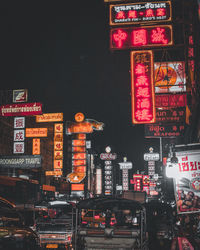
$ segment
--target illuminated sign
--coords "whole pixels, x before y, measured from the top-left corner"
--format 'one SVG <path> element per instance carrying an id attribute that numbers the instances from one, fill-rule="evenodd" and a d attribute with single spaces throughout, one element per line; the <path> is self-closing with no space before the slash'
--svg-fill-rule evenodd
<path id="1" fill-rule="evenodd" d="M 91 124 L 88 122 L 82 122 L 78 123 L 72 123 L 67 125 L 67 134 L 80 133 L 91 133 L 93 132 L 93 128 Z"/>
<path id="2" fill-rule="evenodd" d="M 42 189 L 46 191 L 51 191 L 55 192 L 56 190 L 55 186 L 46 185 L 42 185 Z"/>
<path id="3" fill-rule="evenodd" d="M 86 141 L 84 140 L 72 140 L 72 145 L 75 146 L 85 146 L 86 145 Z"/>
<path id="4" fill-rule="evenodd" d="M 67 180 L 71 183 L 79 183 L 85 179 L 86 175 L 85 173 L 71 172 L 73 173 L 68 174 L 67 176 Z"/>
<path id="5" fill-rule="evenodd" d="M 14 127 L 15 129 L 20 128 L 25 128 L 25 117 L 14 117 Z"/>
<path id="6" fill-rule="evenodd" d="M 55 171 L 45 171 L 45 175 L 48 176 L 61 176 L 62 175 L 62 171 L 58 170 L 53 170 Z"/>
<path id="7" fill-rule="evenodd" d="M 72 159 L 76 159 L 74 160 L 81 159 L 86 159 L 86 153 L 74 153 L 76 154 L 72 154 Z"/>
<path id="8" fill-rule="evenodd" d="M 61 123 L 58 123 L 54 124 L 54 132 L 57 133 L 62 133 L 63 131 L 63 124 Z"/>
<path id="9" fill-rule="evenodd" d="M 18 130 L 14 130 L 14 141 L 24 141 L 25 135 L 24 130 L 22 129 L 16 129 Z"/>
<path id="10" fill-rule="evenodd" d="M 78 160 L 74 160 L 72 161 L 72 165 L 75 166 L 86 165 L 86 160 L 84 159 L 80 159 Z"/>
<path id="11" fill-rule="evenodd" d="M 163 2 L 148 2 L 138 3 L 120 4 L 110 5 L 110 25 L 117 25 L 145 23 L 154 22 L 165 21 L 171 21 L 171 2 L 167 1 Z"/>
<path id="12" fill-rule="evenodd" d="M 37 168 L 41 167 L 41 156 L 25 155 L 27 156 L 0 156 L 0 167 L 14 168 L 29 169 L 33 168 Z"/>
<path id="13" fill-rule="evenodd" d="M 54 141 L 54 150 L 63 150 L 63 142 L 58 142 L 60 141 L 56 142 L 58 141 Z"/>
<path id="14" fill-rule="evenodd" d="M 56 122 L 63 121 L 63 113 L 44 113 L 46 114 L 38 115 L 36 117 L 36 122 Z"/>
<path id="15" fill-rule="evenodd" d="M 47 137 L 47 128 L 26 128 L 26 137 Z"/>
<path id="16" fill-rule="evenodd" d="M 71 190 L 74 191 L 84 191 L 84 184 L 71 184 Z"/>
<path id="17" fill-rule="evenodd" d="M 74 166 L 74 172 L 79 173 L 86 173 L 86 166 Z"/>
<path id="18" fill-rule="evenodd" d="M 115 160 L 117 157 L 116 153 L 101 153 L 100 155 L 100 159 L 103 160 Z"/>
<path id="19" fill-rule="evenodd" d="M 55 141 L 62 142 L 63 140 L 63 134 L 61 133 L 54 133 L 54 143 Z"/>
<path id="20" fill-rule="evenodd" d="M 25 104 L 14 104 L 2 105 L 0 108 L 0 115 L 3 116 L 25 116 L 38 115 L 42 113 L 42 104 L 40 103 L 27 103 Z"/>
<path id="21" fill-rule="evenodd" d="M 38 138 L 33 138 L 32 149 L 32 154 L 35 155 L 40 155 L 40 139 Z"/>
<path id="22" fill-rule="evenodd" d="M 158 93 L 178 92 L 185 92 L 186 90 L 186 82 L 185 67 L 185 63 L 183 62 L 161 62 L 157 63 L 154 63 L 155 88 L 155 92 Z"/>
<path id="23" fill-rule="evenodd" d="M 145 136 L 146 138 L 151 137 L 172 137 L 183 136 L 184 134 L 185 129 L 185 125 L 184 124 L 178 125 L 173 125 L 167 124 L 169 125 L 145 125 Z"/>
<path id="24" fill-rule="evenodd" d="M 115 28 L 111 29 L 110 34 L 110 48 L 113 49 L 126 49 L 142 47 L 149 47 L 166 46 L 173 45 L 172 30 L 172 26 L 170 25 L 157 25 L 155 26 L 149 26 L 135 27 L 119 28 Z"/>
<path id="25" fill-rule="evenodd" d="M 136 124 L 155 123 L 155 95 L 154 91 L 153 72 L 153 51 L 131 51 L 131 73 L 132 95 L 132 122 Z"/>
<path id="26" fill-rule="evenodd" d="M 13 102 L 16 103 L 27 102 L 28 98 L 28 93 L 27 89 L 22 89 L 18 90 L 13 90 Z"/>
<path id="27" fill-rule="evenodd" d="M 84 117 L 85 118 L 83 113 L 76 113 L 75 116 L 75 120 L 76 122 L 80 122 L 84 121 Z"/>
<path id="28" fill-rule="evenodd" d="M 63 167 L 63 160 L 62 159 L 60 160 L 54 160 L 54 169 L 62 169 Z"/>
<path id="29" fill-rule="evenodd" d="M 72 152 L 85 152 L 86 150 L 86 148 L 84 147 L 72 147 Z"/>
<path id="30" fill-rule="evenodd" d="M 63 151 L 54 151 L 54 158 L 55 160 L 59 160 L 63 159 Z"/>
<path id="31" fill-rule="evenodd" d="M 16 154 L 24 153 L 25 149 L 24 146 L 24 142 L 14 142 L 13 145 L 13 153 Z"/>
<path id="32" fill-rule="evenodd" d="M 160 157 L 159 153 L 145 153 L 144 156 L 144 160 L 147 161 L 159 161 Z"/>
<path id="33" fill-rule="evenodd" d="M 169 107 L 173 108 L 178 107 L 186 107 L 187 103 L 187 96 L 184 92 L 184 94 L 168 94 L 156 95 L 155 101 L 156 107 Z"/>
<path id="34" fill-rule="evenodd" d="M 181 122 L 183 123 L 185 121 L 186 115 L 186 108 L 184 107 L 180 107 L 182 108 L 173 108 L 169 109 L 165 108 L 157 108 L 156 111 L 156 122 L 161 123 Z"/>

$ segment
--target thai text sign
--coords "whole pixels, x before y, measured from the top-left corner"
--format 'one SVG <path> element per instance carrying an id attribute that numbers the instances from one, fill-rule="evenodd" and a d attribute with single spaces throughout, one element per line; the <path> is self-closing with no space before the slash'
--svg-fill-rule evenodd
<path id="1" fill-rule="evenodd" d="M 2 105 L 0 108 L 0 115 L 3 116 L 23 116 L 34 115 L 38 115 L 42 113 L 42 104 L 40 103 L 28 103 L 24 104 L 14 104 Z"/>
<path id="2" fill-rule="evenodd" d="M 175 107 L 186 107 L 187 103 L 187 97 L 185 93 L 183 94 L 165 94 L 157 95 L 156 93 L 155 103 L 156 107 Z"/>
<path id="3" fill-rule="evenodd" d="M 36 122 L 56 122 L 63 121 L 63 113 L 47 113 L 37 116 L 36 117 Z"/>
<path id="4" fill-rule="evenodd" d="M 131 74 L 132 96 L 132 121 L 134 124 L 155 123 L 155 95 L 154 91 L 153 72 L 153 51 L 131 51 Z"/>
<path id="5" fill-rule="evenodd" d="M 171 21 L 171 2 L 167 1 L 163 1 L 165 2 L 146 2 L 138 3 L 120 4 L 110 5 L 110 25 L 118 25 L 131 24 L 146 23 L 164 21 Z"/>
<path id="6" fill-rule="evenodd" d="M 172 137 L 183 136 L 184 134 L 185 129 L 185 125 L 183 124 L 177 125 L 173 125 L 167 124 L 169 125 L 145 125 L 145 136 L 146 138 L 151 137 Z"/>
<path id="7" fill-rule="evenodd" d="M 154 63 L 154 67 L 155 73 L 154 71 L 155 81 L 155 92 L 158 93 L 180 92 L 185 92 L 186 90 L 186 82 L 185 67 L 185 63 L 183 62 L 163 62 L 161 63 Z"/>
<path id="8" fill-rule="evenodd" d="M 170 109 L 162 108 L 156 109 L 156 122 L 163 123 L 180 122 L 185 122 L 186 114 L 186 108 L 184 107 L 180 108 L 174 108 Z"/>
<path id="9" fill-rule="evenodd" d="M 172 25 L 157 25 L 155 26 L 146 26 L 138 27 L 116 28 L 112 28 L 110 31 L 110 48 L 113 49 L 126 49 L 144 47 L 149 47 L 166 46 L 173 45 L 172 29 Z"/>
<path id="10" fill-rule="evenodd" d="M 115 160 L 117 157 L 116 153 L 101 153 L 100 155 L 100 159 L 103 160 Z"/>
<path id="11" fill-rule="evenodd" d="M 37 156 L 28 155 L 24 156 L 4 156 L 0 157 L 0 167 L 13 168 L 21 168 L 25 169 L 30 168 L 36 168 L 41 167 L 41 156 Z"/>
<path id="12" fill-rule="evenodd" d="M 32 154 L 35 155 L 40 155 L 40 139 L 38 138 L 33 138 L 32 149 Z"/>
<path id="13" fill-rule="evenodd" d="M 176 195 L 177 209 L 178 213 L 185 213 L 189 212 L 191 213 L 196 212 L 200 212 L 200 150 L 190 150 L 192 151 L 188 151 L 176 152 L 176 156 L 178 159 L 178 164 L 177 164 L 172 167 L 176 168 L 177 175 L 176 182 Z"/>
<path id="14" fill-rule="evenodd" d="M 47 128 L 26 128 L 26 137 L 47 137 Z"/>

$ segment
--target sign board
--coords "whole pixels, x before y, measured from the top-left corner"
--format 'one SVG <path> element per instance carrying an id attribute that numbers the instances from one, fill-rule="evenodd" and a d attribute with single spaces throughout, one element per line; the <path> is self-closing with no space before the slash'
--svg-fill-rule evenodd
<path id="1" fill-rule="evenodd" d="M 45 175 L 48 176 L 61 176 L 62 175 L 62 171 L 60 170 L 56 170 L 52 171 L 45 171 Z"/>
<path id="2" fill-rule="evenodd" d="M 111 160 L 115 160 L 117 157 L 116 153 L 101 153 L 100 155 L 100 159 L 103 160 L 109 160 L 107 161 Z"/>
<path id="3" fill-rule="evenodd" d="M 175 123 L 180 122 L 184 123 L 186 118 L 186 108 L 184 107 L 180 107 L 182 108 L 170 108 L 172 109 L 164 108 L 157 108 L 156 111 L 156 122 L 159 123 L 170 123 L 174 122 Z"/>
<path id="4" fill-rule="evenodd" d="M 155 123 L 155 95 L 154 91 L 153 72 L 153 51 L 131 51 L 131 77 L 132 99 L 132 123 L 136 124 Z"/>
<path id="5" fill-rule="evenodd" d="M 159 153 L 145 153 L 144 156 L 144 160 L 147 161 L 159 161 L 160 157 Z"/>
<path id="6" fill-rule="evenodd" d="M 116 25 L 135 24 L 146 23 L 166 21 L 171 21 L 171 2 L 169 1 L 164 1 L 162 2 L 149 2 L 122 4 L 118 4 L 110 5 L 110 17 L 109 21 L 110 25 Z"/>
<path id="7" fill-rule="evenodd" d="M 173 45 L 172 25 L 155 25 L 153 26 L 128 27 L 122 28 L 112 28 L 110 31 L 110 49 L 117 50 L 127 49 L 134 48 L 142 48 L 152 47 L 152 48 L 160 46 L 168 46 Z"/>
<path id="8" fill-rule="evenodd" d="M 33 138 L 32 149 L 32 154 L 35 155 L 40 155 L 40 139 L 38 138 Z"/>
<path id="9" fill-rule="evenodd" d="M 175 125 L 167 124 L 169 125 L 145 125 L 145 136 L 146 138 L 155 137 L 171 137 L 184 136 L 185 126 L 185 124 Z"/>
<path id="10" fill-rule="evenodd" d="M 126 169 L 127 170 L 132 169 L 132 162 L 121 162 L 120 164 L 119 162 L 120 168 L 121 170 Z"/>
<path id="11" fill-rule="evenodd" d="M 156 94 L 155 103 L 156 107 L 168 107 L 172 108 L 181 107 L 186 107 L 187 103 L 187 97 L 186 93 L 182 93 L 184 94 Z"/>
<path id="12" fill-rule="evenodd" d="M 176 152 L 176 156 L 178 159 L 178 164 L 177 164 L 173 166 L 174 168 L 175 166 L 177 175 L 175 187 L 177 208 L 177 212 L 181 214 L 182 213 L 189 213 L 200 212 L 200 150 L 190 150 L 192 151 L 188 151 Z"/>
<path id="13" fill-rule="evenodd" d="M 25 128 L 25 117 L 14 117 L 14 128 L 16 129 Z"/>
<path id="14" fill-rule="evenodd" d="M 154 67 L 155 73 L 154 71 L 155 81 L 155 92 L 158 93 L 181 92 L 185 92 L 186 90 L 186 80 L 185 67 L 185 63 L 183 62 L 160 62 L 158 63 L 154 63 Z"/>
<path id="15" fill-rule="evenodd" d="M 27 103 L 25 104 L 14 104 L 2 105 L 0 108 L 0 115 L 3 116 L 27 116 L 38 115 L 42 113 L 42 104 L 40 103 Z"/>
<path id="16" fill-rule="evenodd" d="M 41 156 L 25 155 L 27 156 L 1 156 L 0 159 L 0 167 L 11 168 L 19 168 L 24 169 L 37 168 L 41 167 Z"/>
<path id="17" fill-rule="evenodd" d="M 14 142 L 13 145 L 13 153 L 16 154 L 23 154 L 25 151 L 24 142 Z"/>
<path id="18" fill-rule="evenodd" d="M 36 122 L 58 122 L 63 121 L 63 113 L 44 113 L 46 114 L 38 115 L 36 117 Z"/>
<path id="19" fill-rule="evenodd" d="M 19 141 L 17 142 L 21 141 L 24 141 L 25 137 L 25 134 L 24 129 L 18 129 L 14 130 L 14 141 Z"/>
<path id="20" fill-rule="evenodd" d="M 13 102 L 16 103 L 27 102 L 28 100 L 28 90 L 26 89 L 21 89 L 17 90 L 13 90 Z"/>
<path id="21" fill-rule="evenodd" d="M 26 128 L 26 137 L 47 137 L 47 128 Z"/>

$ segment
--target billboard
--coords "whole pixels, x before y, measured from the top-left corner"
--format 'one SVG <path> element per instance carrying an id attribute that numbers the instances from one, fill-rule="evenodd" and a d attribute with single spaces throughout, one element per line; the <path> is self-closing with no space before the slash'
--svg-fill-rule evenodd
<path id="1" fill-rule="evenodd" d="M 112 28 L 110 31 L 110 49 L 118 50 L 125 49 L 135 48 L 139 48 L 144 47 L 142 48 L 152 47 L 152 48 L 160 46 L 168 46 L 173 45 L 172 25 L 155 25 L 153 26 L 128 27 L 124 28 Z"/>
<path id="2" fill-rule="evenodd" d="M 147 23 L 165 21 L 171 21 L 171 2 L 169 1 L 165 1 L 163 2 L 147 2 L 137 3 L 121 4 L 109 5 L 110 9 L 109 22 L 110 25 L 117 25 L 134 24 Z"/>
<path id="3" fill-rule="evenodd" d="M 183 62 L 157 62 L 159 63 L 154 63 L 154 67 L 155 87 L 155 92 L 157 93 L 161 93 L 180 92 L 185 92 L 186 90 L 186 80 L 185 67 L 185 63 Z"/>
<path id="4" fill-rule="evenodd" d="M 131 77 L 132 99 L 132 120 L 133 124 L 137 124 L 154 123 L 155 121 L 155 95 L 154 91 L 153 72 L 153 52 L 149 50 L 145 51 L 131 51 Z"/>
<path id="5" fill-rule="evenodd" d="M 176 152 L 176 156 L 178 159 L 178 164 L 174 166 L 176 169 L 177 174 L 175 184 L 175 191 L 177 206 L 177 212 L 180 213 L 189 213 L 200 212 L 200 150 L 190 150 L 192 151 L 188 151 Z"/>
<path id="6" fill-rule="evenodd" d="M 42 104 L 40 103 L 36 103 L 36 102 L 34 103 L 18 104 L 14 104 L 2 105 L 0 108 L 0 115 L 3 116 L 19 116 L 38 115 L 42 113 Z"/>

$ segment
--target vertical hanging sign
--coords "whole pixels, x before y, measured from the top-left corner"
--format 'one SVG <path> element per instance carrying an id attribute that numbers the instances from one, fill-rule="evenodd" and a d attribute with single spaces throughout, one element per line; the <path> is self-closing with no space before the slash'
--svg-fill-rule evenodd
<path id="1" fill-rule="evenodd" d="M 132 99 L 132 120 L 133 124 L 142 124 L 155 123 L 155 96 L 154 86 L 153 79 L 153 70 L 154 72 L 153 65 L 153 52 L 150 50 L 146 50 L 142 51 L 131 51 L 131 77 Z"/>

